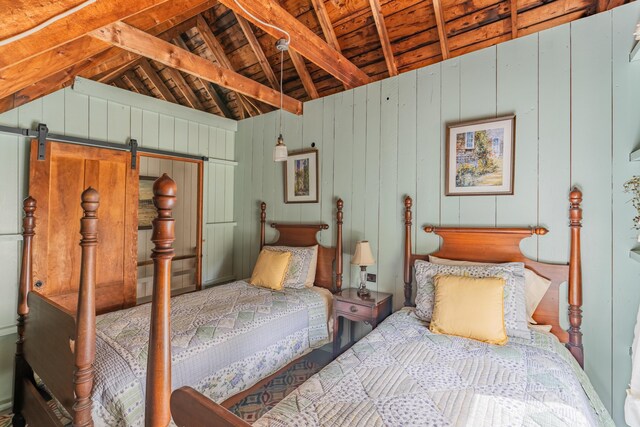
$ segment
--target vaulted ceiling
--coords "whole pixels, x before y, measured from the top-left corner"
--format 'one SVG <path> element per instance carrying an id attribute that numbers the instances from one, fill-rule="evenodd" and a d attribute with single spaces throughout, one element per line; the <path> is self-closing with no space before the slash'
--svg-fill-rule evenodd
<path id="1" fill-rule="evenodd" d="M 75 75 L 89 78 L 135 92 L 237 120 L 270 111 L 279 106 L 280 53 L 274 44 L 282 33 L 254 20 L 246 11 L 288 31 L 291 36 L 290 50 L 284 54 L 283 68 L 284 108 L 300 114 L 303 101 L 328 95 L 571 21 L 621 5 L 629 0 L 249 0 L 203 1 L 199 0 L 100 0 L 20 40 L 0 46 L 0 113 L 72 84 Z M 81 4 L 81 0 L 12 0 L 0 22 L 0 40 L 5 40 Z"/>

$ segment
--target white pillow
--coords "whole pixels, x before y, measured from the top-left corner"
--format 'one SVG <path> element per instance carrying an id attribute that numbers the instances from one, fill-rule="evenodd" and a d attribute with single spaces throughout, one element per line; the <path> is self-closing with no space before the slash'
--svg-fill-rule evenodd
<path id="1" fill-rule="evenodd" d="M 525 267 L 524 276 L 525 274 L 525 298 L 528 322 L 535 325 L 536 323 L 532 316 L 549 288 L 551 283 L 549 280 L 540 276 L 531 270 Z M 499 264 L 483 263 L 467 261 L 445 259 L 433 256 L 429 256 L 429 261 L 435 264 L 446 265 L 464 266 L 465 265 L 501 265 Z"/>
<path id="2" fill-rule="evenodd" d="M 508 336 L 530 339 L 531 335 L 528 326 L 526 311 L 524 284 L 524 263 L 510 263 L 498 265 L 472 265 L 460 266 L 440 265 L 420 260 L 416 260 L 415 267 L 417 285 L 416 304 L 416 315 L 423 320 L 431 321 L 434 304 L 434 277 L 439 274 L 445 275 L 466 276 L 478 278 L 491 277 L 499 277 L 505 279 L 504 296 L 504 318 Z"/>
<path id="3" fill-rule="evenodd" d="M 318 245 L 308 247 L 272 246 L 264 246 L 264 250 L 280 252 L 288 252 L 292 254 L 288 269 L 284 281 L 284 287 L 289 288 L 300 289 L 312 287 L 315 279 L 317 263 Z"/>

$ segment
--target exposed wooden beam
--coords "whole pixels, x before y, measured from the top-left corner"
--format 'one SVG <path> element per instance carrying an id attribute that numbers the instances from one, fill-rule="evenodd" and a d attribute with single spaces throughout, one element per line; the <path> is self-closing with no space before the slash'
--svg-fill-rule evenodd
<path id="1" fill-rule="evenodd" d="M 141 59 L 138 55 L 133 54 L 129 52 L 125 52 L 129 59 L 126 63 L 113 68 L 110 71 L 106 72 L 95 78 L 95 80 L 99 82 L 108 83 L 119 76 L 125 71 L 130 68 L 134 66 L 135 63 Z"/>
<path id="2" fill-rule="evenodd" d="M 143 72 L 151 83 L 157 90 L 165 101 L 177 103 L 176 98 L 156 71 L 152 66 L 147 59 L 143 58 L 138 64 Z"/>
<path id="3" fill-rule="evenodd" d="M 186 101 L 190 107 L 199 110 L 206 110 L 203 106 L 197 96 L 193 91 L 182 75 L 179 70 L 172 68 L 166 68 L 165 71 L 173 81 L 176 86 L 176 88 L 183 96 Z"/>
<path id="4" fill-rule="evenodd" d="M 211 83 L 202 79 L 195 77 L 195 79 L 204 89 L 209 95 L 216 106 L 225 117 L 234 119 L 234 117 L 227 105 L 227 104 L 217 92 L 210 90 L 213 88 Z M 191 52 L 189 48 L 186 44 L 181 37 L 176 37 L 173 41 L 177 46 L 189 52 Z M 244 118 L 244 114 L 242 112 L 242 108 L 239 108 L 242 118 Z"/>
<path id="5" fill-rule="evenodd" d="M 300 55 L 294 50 L 290 48 L 288 52 L 295 68 L 300 78 L 307 93 L 311 99 L 317 99 L 319 95 L 316 88 L 314 83 L 304 61 L 304 58 Z"/>
<path id="6" fill-rule="evenodd" d="M 339 52 L 342 52 L 335 33 L 332 23 L 328 14 L 323 0 L 311 0 L 311 2 L 324 35 L 327 42 L 332 48 Z"/>
<path id="7" fill-rule="evenodd" d="M 233 119 L 234 116 L 222 97 L 212 83 L 206 81 L 202 81 L 204 89 L 211 98 L 213 102 L 222 113 L 225 117 Z"/>
<path id="8" fill-rule="evenodd" d="M 47 27 L 22 39 L 0 47 L 0 70 L 13 66 L 28 60 L 39 54 L 61 46 L 67 43 L 80 38 L 88 32 L 117 21 L 123 20 L 158 5 L 163 5 L 168 0 L 111 0 L 109 1 L 99 1 L 55 22 Z M 19 10 L 10 10 L 12 15 L 20 15 Z M 30 2 L 17 2 L 27 8 Z M 44 16 L 48 15 L 44 9 L 40 13 Z"/>
<path id="9" fill-rule="evenodd" d="M 280 93 L 272 89 L 237 73 L 218 66 L 203 58 L 150 35 L 126 24 L 119 22 L 90 33 L 92 36 L 101 41 L 110 43 L 121 48 L 154 60 L 165 65 L 195 76 L 259 100 L 269 105 L 280 106 Z M 302 103 L 290 97 L 284 96 L 284 108 L 292 113 L 301 114 L 302 110 Z"/>
<path id="10" fill-rule="evenodd" d="M 123 80 L 122 78 L 117 78 L 119 79 L 116 79 L 111 83 L 115 86 L 121 89 L 130 91 L 130 89 L 127 85 Z"/>
<path id="11" fill-rule="evenodd" d="M 29 66 L 20 63 L 9 67 L 0 72 L 0 98 L 9 95 L 56 74 L 73 68 L 70 80 L 84 70 L 95 65 L 96 56 L 110 49 L 110 45 L 88 36 L 84 36 L 57 48 L 38 55 L 29 61 Z M 127 23 L 135 27 L 149 32 L 154 35 L 162 32 L 200 13 L 203 8 L 210 7 L 214 0 L 183 0 L 179 2 L 169 2 L 156 7 L 128 19 Z M 60 87 L 51 89 L 56 90 Z"/>
<path id="12" fill-rule="evenodd" d="M 236 15 L 238 23 L 241 28 L 261 67 L 271 85 L 274 89 L 279 90 L 279 81 L 274 72 L 255 34 L 248 21 L 240 15 Z"/>
<path id="13" fill-rule="evenodd" d="M 258 22 L 239 7 L 236 1 L 252 14 L 259 17 L 269 24 L 282 28 L 291 35 L 291 48 L 350 87 L 360 86 L 372 82 L 371 78 L 345 57 L 330 46 L 302 23 L 280 6 L 277 0 L 219 0 L 223 4 L 238 14 L 246 18 L 269 34 L 276 38 L 280 38 L 284 36 L 281 32 Z"/>
<path id="14" fill-rule="evenodd" d="M 450 55 L 444 17 L 442 5 L 441 0 L 432 0 L 434 9 L 436 22 L 438 33 L 441 52 L 442 58 L 444 60 L 448 59 Z"/>
<path id="15" fill-rule="evenodd" d="M 380 0 L 369 0 L 374 20 L 380 40 L 389 75 L 390 76 L 396 76 L 398 73 L 393 52 L 388 34 L 383 15 L 381 11 Z"/>
<path id="16" fill-rule="evenodd" d="M 137 93 L 148 96 L 153 96 L 153 95 L 136 74 L 134 70 L 130 69 L 124 73 L 123 77 L 134 89 Z"/>
<path id="17" fill-rule="evenodd" d="M 201 14 L 196 19 L 196 28 L 202 37 L 205 44 L 212 53 L 214 57 L 220 66 L 229 70 L 234 71 L 232 64 L 225 52 L 223 47 L 213 33 L 209 25 Z M 252 117 L 251 107 L 248 102 L 243 96 L 244 95 L 237 94 L 237 99 L 243 109 Z"/>
<path id="18" fill-rule="evenodd" d="M 510 0 L 510 8 L 511 22 L 512 38 L 515 39 L 518 37 L 518 9 L 517 0 Z"/>

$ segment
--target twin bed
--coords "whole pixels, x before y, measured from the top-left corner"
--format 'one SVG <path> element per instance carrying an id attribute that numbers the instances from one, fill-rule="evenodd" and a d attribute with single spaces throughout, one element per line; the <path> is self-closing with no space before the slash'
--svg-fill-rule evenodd
<path id="1" fill-rule="evenodd" d="M 315 287 L 277 292 L 255 287 L 241 281 L 170 299 L 170 264 L 172 256 L 173 224 L 171 209 L 176 191 L 174 183 L 165 175 L 153 185 L 158 216 L 154 225 L 154 294 L 152 303 L 95 317 L 94 299 L 97 192 L 88 190 L 83 195 L 82 244 L 82 277 L 75 314 L 31 291 L 31 244 L 34 234 L 35 200 L 25 201 L 23 270 L 20 285 L 14 414 L 14 425 L 61 426 L 46 402 L 34 378 L 34 371 L 73 419 L 73 425 L 166 425 L 172 420 L 179 426 L 245 426 L 249 425 L 216 403 L 244 390 L 328 340 L 328 290 L 340 291 L 342 283 L 342 201 L 336 204 L 337 243 L 335 249 L 319 246 Z M 582 343 L 580 255 L 581 193 L 575 189 L 570 196 L 571 255 L 569 265 L 544 264 L 526 258 L 518 249 L 521 239 L 547 231 L 541 228 L 424 228 L 442 237 L 441 249 L 432 255 L 447 259 L 492 263 L 519 262 L 552 282 L 532 316 L 537 323 L 551 326 L 550 332 L 534 331 L 522 338 L 510 338 L 506 346 L 495 346 L 464 338 L 432 333 L 414 309 L 413 265 L 429 256 L 412 253 L 412 199 L 405 199 L 405 235 L 404 256 L 405 308 L 397 312 L 260 418 L 253 426 L 514 425 L 614 425 L 581 368 L 584 359 Z M 280 232 L 275 245 L 306 247 L 317 245 L 316 234 L 328 225 L 271 225 Z M 560 328 L 559 286 L 568 282 L 570 330 Z M 265 244 L 266 205 L 261 205 L 261 249 Z"/>

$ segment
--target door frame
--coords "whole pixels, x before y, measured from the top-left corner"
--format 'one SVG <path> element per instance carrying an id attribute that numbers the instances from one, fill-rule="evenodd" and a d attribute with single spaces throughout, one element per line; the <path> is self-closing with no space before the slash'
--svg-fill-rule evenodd
<path id="1" fill-rule="evenodd" d="M 197 228 L 196 241 L 196 262 L 195 285 L 195 290 L 198 291 L 202 289 L 202 258 L 203 230 L 203 198 L 204 188 L 203 184 L 204 176 L 204 158 L 183 157 L 179 155 L 173 155 L 150 152 L 144 152 L 138 151 L 136 157 L 136 165 L 140 164 L 140 157 L 146 157 L 164 160 L 177 161 L 197 164 L 198 168 L 197 189 L 198 194 L 197 201 L 197 220 L 196 224 Z M 139 166 L 136 168 L 139 176 Z"/>

